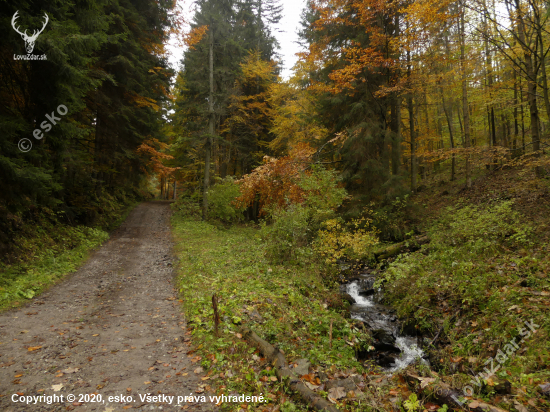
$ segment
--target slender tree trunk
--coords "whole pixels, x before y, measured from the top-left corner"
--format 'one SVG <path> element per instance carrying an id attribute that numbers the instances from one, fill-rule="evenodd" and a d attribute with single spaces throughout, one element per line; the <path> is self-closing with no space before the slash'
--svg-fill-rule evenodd
<path id="1" fill-rule="evenodd" d="M 550 102 L 548 90 L 548 84 L 547 80 L 545 50 L 544 48 L 542 28 L 540 23 L 540 19 L 537 13 L 537 37 L 539 42 L 540 50 L 540 60 L 541 74 L 543 90 L 543 95 L 546 111 L 547 117 L 547 121 L 550 122 Z"/>
<path id="2" fill-rule="evenodd" d="M 520 107 L 521 119 L 522 141 L 522 154 L 525 154 L 526 150 L 525 139 L 525 123 L 524 110 L 524 106 L 523 102 L 524 102 L 523 92 L 523 88 L 521 80 L 521 76 L 520 79 L 520 99 L 521 103 Z"/>
<path id="3" fill-rule="evenodd" d="M 540 122 L 537 104 L 537 75 L 532 58 L 532 54 L 528 47 L 526 47 L 526 29 L 520 0 L 515 0 L 516 5 L 516 9 L 518 13 L 518 37 L 523 48 L 525 69 L 527 76 L 527 98 L 530 110 L 532 143 L 534 152 L 540 150 Z"/>
<path id="4" fill-rule="evenodd" d="M 400 168 L 402 160 L 401 149 L 402 136 L 401 129 L 401 97 L 398 92 L 395 92 L 391 108 L 392 113 L 391 126 L 393 134 L 392 145 L 392 174 L 397 176 L 400 172 Z M 395 26 L 394 35 L 397 39 L 400 33 L 400 17 L 398 13 L 395 17 Z"/>
<path id="5" fill-rule="evenodd" d="M 517 139 L 519 134 L 518 111 L 518 93 L 517 74 L 516 70 L 513 70 L 514 90 L 514 109 L 513 113 L 514 119 L 514 131 L 513 144 L 512 144 L 514 152 L 513 151 L 515 157 L 516 155 L 517 143 Z"/>
<path id="6" fill-rule="evenodd" d="M 448 108 L 444 96 L 444 92 L 442 88 L 441 91 L 442 103 L 447 122 L 449 131 L 451 149 L 454 149 L 454 138 L 452 118 L 452 106 Z M 454 152 L 451 156 L 451 181 L 455 181 L 455 170 L 456 162 L 455 155 Z"/>
<path id="7" fill-rule="evenodd" d="M 209 61 L 209 123 L 207 140 L 205 150 L 205 164 L 203 188 L 203 202 L 202 219 L 206 221 L 208 210 L 208 198 L 207 193 L 209 188 L 210 178 L 210 163 L 212 143 L 212 137 L 214 134 L 214 87 L 213 64 L 213 30 L 211 26 L 210 31 Z"/>
<path id="8" fill-rule="evenodd" d="M 411 92 L 408 92 L 407 98 L 409 117 L 410 139 L 411 161 L 411 191 L 414 192 L 416 191 L 417 181 L 416 146 L 416 138 L 414 116 L 414 107 L 413 96 Z M 407 74 L 409 83 L 409 87 L 411 87 L 411 64 L 410 51 L 407 51 L 407 59 L 408 67 Z"/>
<path id="9" fill-rule="evenodd" d="M 469 150 L 470 144 L 470 121 L 468 100 L 467 87 L 467 83 L 465 55 L 465 24 L 464 15 L 465 11 L 464 0 L 462 0 L 461 25 L 461 60 L 462 82 L 462 99 L 464 122 L 464 148 Z M 466 152 L 466 185 L 469 189 L 472 185 L 471 176 L 470 154 Z"/>
<path id="10" fill-rule="evenodd" d="M 401 160 L 401 138 L 402 140 L 401 131 L 401 97 L 396 93 L 392 106 L 392 129 L 393 133 L 392 146 L 392 174 L 397 176 L 400 172 Z"/>

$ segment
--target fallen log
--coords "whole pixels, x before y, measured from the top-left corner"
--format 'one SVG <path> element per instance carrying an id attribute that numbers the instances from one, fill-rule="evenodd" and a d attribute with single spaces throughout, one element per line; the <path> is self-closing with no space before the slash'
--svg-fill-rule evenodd
<path id="1" fill-rule="evenodd" d="M 240 331 L 243 337 L 247 342 L 260 351 L 263 355 L 274 367 L 277 377 L 294 392 L 301 398 L 301 400 L 316 410 L 320 411 L 339 412 L 334 406 L 306 386 L 291 370 L 288 366 L 285 357 L 281 352 L 268 342 L 262 339 L 253 331 L 244 325 Z"/>
<path id="2" fill-rule="evenodd" d="M 430 242 L 430 240 L 427 235 L 422 235 L 399 243 L 393 244 L 386 248 L 380 251 L 373 253 L 377 261 L 383 260 L 397 255 L 401 253 L 406 249 L 413 250 L 418 250 L 421 246 Z"/>

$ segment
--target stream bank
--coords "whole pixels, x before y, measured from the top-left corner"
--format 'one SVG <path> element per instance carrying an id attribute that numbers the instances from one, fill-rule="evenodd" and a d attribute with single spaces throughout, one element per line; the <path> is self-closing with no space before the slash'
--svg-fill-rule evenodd
<path id="1" fill-rule="evenodd" d="M 350 310 L 350 316 L 357 321 L 358 326 L 368 330 L 372 338 L 372 345 L 368 347 L 363 347 L 356 350 L 356 358 L 361 361 L 371 361 L 383 368 L 385 372 L 392 374 L 416 362 L 428 364 L 427 355 L 423 349 L 423 336 L 414 328 L 399 320 L 394 309 L 381 303 L 383 299 L 383 289 L 375 286 L 377 272 L 369 268 L 364 268 L 348 279 L 344 278 L 340 288 L 346 299 L 351 303 Z"/>

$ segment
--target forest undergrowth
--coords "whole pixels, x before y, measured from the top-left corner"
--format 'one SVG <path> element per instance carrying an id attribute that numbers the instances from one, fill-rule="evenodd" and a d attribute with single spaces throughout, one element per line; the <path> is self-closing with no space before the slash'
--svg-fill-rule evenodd
<path id="1" fill-rule="evenodd" d="M 173 225 L 180 262 L 178 283 L 186 316 L 195 347 L 192 355 L 210 377 L 205 390 L 266 395 L 269 402 L 263 405 L 234 405 L 231 410 L 293 411 L 308 409 L 291 397 L 261 354 L 243 341 L 238 329 L 244 324 L 284 352 L 290 364 L 302 358 L 312 363 L 309 372 L 300 378 L 311 385 L 317 393 L 348 411 L 445 411 L 453 408 L 437 399 L 438 384 L 453 388 L 466 409 L 475 410 L 484 402 L 506 411 L 547 410 L 550 404 L 543 392 L 550 379 L 550 320 L 548 316 L 550 300 L 548 244 L 550 181 L 537 177 L 532 170 L 505 170 L 478 177 L 470 190 L 457 182 L 446 184 L 444 193 L 436 183 L 409 199 L 397 201 L 393 208 L 367 210 L 369 217 L 344 220 L 335 215 L 315 225 L 317 235 L 295 238 L 301 221 L 308 221 L 307 212 L 297 207 L 288 209 L 280 216 L 271 215 L 270 225 L 229 224 L 218 219 L 200 221 L 197 202 L 185 201 L 176 204 Z M 382 269 L 379 283 L 384 287 L 385 303 L 397 309 L 400 318 L 421 332 L 430 361 L 430 367 L 418 363 L 392 376 L 386 375 L 376 366 L 356 361 L 355 349 L 372 341 L 369 332 L 357 327 L 339 293 L 333 258 L 355 260 L 363 247 L 362 262 Z M 427 235 L 431 240 L 419 249 L 379 263 L 372 261 L 373 253 L 387 245 L 374 240 L 398 231 L 407 239 L 419 234 Z M 357 382 L 355 390 L 338 399 L 332 398 L 325 388 L 333 381 L 350 377 Z M 212 294 L 217 295 L 220 318 L 219 337 L 215 337 Z M 279 255 L 273 235 L 294 246 L 294 253 Z M 336 251 L 334 245 L 343 243 L 362 230 L 362 235 Z M 348 233 L 330 236 L 330 229 L 349 227 Z M 421 379 L 422 387 L 411 381 L 411 375 Z M 368 220 L 369 226 L 359 224 L 362 218 Z M 328 335 L 332 322 L 332 341 Z"/>

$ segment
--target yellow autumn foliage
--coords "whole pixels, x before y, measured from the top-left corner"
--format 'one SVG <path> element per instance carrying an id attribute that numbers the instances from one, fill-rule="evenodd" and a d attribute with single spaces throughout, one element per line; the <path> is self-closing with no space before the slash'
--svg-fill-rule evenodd
<path id="1" fill-rule="evenodd" d="M 342 219 L 338 218 L 326 220 L 322 225 L 322 229 L 318 231 L 318 236 L 314 244 L 314 249 L 319 256 L 324 259 L 326 264 L 336 264 L 340 259 L 344 258 L 364 259 L 369 257 L 371 247 L 379 242 L 377 229 L 371 226 L 372 219 L 365 217 L 361 217 L 345 223 Z"/>

